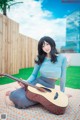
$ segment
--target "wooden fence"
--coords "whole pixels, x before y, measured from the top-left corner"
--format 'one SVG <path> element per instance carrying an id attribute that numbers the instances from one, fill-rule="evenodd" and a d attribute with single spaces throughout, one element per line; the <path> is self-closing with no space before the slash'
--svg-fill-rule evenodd
<path id="1" fill-rule="evenodd" d="M 26 36 L 19 33 L 19 24 L 12 20 L 0 14 L 0 74 L 1 72 L 4 73 L 15 74 L 19 72 L 19 69 L 23 68 L 30 67 L 34 66 L 34 60 L 37 54 L 37 42 L 38 44 L 37 40 L 35 40 L 31 38 Z"/>

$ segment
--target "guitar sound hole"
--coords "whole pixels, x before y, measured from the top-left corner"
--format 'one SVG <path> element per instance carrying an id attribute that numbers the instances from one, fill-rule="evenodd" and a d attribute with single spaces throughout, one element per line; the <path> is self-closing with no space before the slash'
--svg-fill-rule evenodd
<path id="1" fill-rule="evenodd" d="M 49 92 L 53 92 L 49 89 L 44 87 L 40 87 L 42 88 Z"/>
<path id="2" fill-rule="evenodd" d="M 54 98 L 54 100 L 58 98 L 58 92 L 56 92 Z"/>

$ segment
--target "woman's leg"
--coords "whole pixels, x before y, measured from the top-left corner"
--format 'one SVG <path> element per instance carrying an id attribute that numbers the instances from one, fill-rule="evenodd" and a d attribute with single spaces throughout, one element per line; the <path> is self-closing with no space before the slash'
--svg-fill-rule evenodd
<path id="1" fill-rule="evenodd" d="M 15 104 L 15 107 L 20 108 L 25 108 L 33 105 L 38 104 L 38 103 L 30 100 L 27 96 L 26 92 L 24 88 L 20 88 L 16 90 L 11 92 L 9 96 L 10 100 Z M 37 79 L 35 79 L 34 82 L 30 83 L 34 85 L 37 83 Z"/>
<path id="2" fill-rule="evenodd" d="M 14 106 L 20 109 L 22 108 L 23 109 L 33 105 L 38 104 L 37 102 L 34 102 L 29 99 L 28 98 L 26 94 L 26 90 L 25 92 L 24 88 L 20 88 L 10 93 L 9 97 L 11 101 L 16 105 Z"/>

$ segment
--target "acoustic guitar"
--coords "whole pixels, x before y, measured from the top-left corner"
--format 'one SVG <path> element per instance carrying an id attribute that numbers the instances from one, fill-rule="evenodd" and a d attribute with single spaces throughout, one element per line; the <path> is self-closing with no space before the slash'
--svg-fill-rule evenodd
<path id="1" fill-rule="evenodd" d="M 27 87 L 26 92 L 26 94 L 29 99 L 33 101 L 35 101 L 39 103 L 45 107 L 46 109 L 55 114 L 60 115 L 65 113 L 66 108 L 68 105 L 68 98 L 66 94 L 62 92 L 55 89 L 49 88 L 46 87 L 40 84 L 36 84 L 35 86 L 30 84 L 25 80 L 22 80 L 12 76 L 13 75 L 5 74 L 0 74 L 0 76 L 5 76 L 15 80 L 19 82 L 22 82 L 26 87 L 27 85 L 26 89 Z"/>

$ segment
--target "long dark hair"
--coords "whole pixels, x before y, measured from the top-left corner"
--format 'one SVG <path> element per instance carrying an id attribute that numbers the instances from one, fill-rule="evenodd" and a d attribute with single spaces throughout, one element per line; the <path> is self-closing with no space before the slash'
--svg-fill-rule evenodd
<path id="1" fill-rule="evenodd" d="M 38 43 L 38 56 L 37 54 L 38 59 L 34 61 L 36 62 L 34 63 L 41 64 L 43 62 L 47 54 L 47 53 L 44 52 L 42 48 L 42 44 L 43 45 L 45 41 L 49 43 L 51 47 L 50 55 L 51 57 L 51 62 L 53 62 L 53 63 L 57 61 L 57 56 L 58 52 L 57 51 L 55 42 L 52 38 L 48 36 L 45 36 L 41 38 Z"/>

